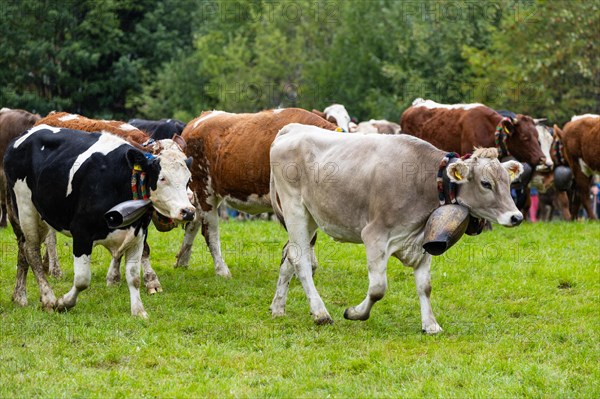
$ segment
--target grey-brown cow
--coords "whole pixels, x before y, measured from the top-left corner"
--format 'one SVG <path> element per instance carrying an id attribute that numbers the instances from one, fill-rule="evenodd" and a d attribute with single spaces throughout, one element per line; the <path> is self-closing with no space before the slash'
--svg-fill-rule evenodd
<path id="1" fill-rule="evenodd" d="M 290 279 L 295 272 L 301 282 L 310 303 L 310 310 L 316 324 L 331 323 L 331 318 L 315 287 L 312 276 L 312 253 L 310 243 L 318 227 L 337 241 L 366 244 L 369 279 L 369 289 L 365 300 L 357 306 L 348 308 L 344 315 L 348 320 L 368 320 L 372 306 L 384 296 L 387 286 L 386 268 L 389 257 L 394 255 L 405 265 L 413 268 L 418 296 L 420 301 L 423 331 L 430 334 L 442 331 L 433 314 L 430 302 L 430 270 L 431 256 L 422 250 L 425 225 L 431 213 L 440 206 L 436 182 L 437 171 L 446 154 L 425 141 L 406 135 L 337 135 L 315 127 L 290 123 L 279 132 L 271 147 L 271 194 L 275 212 L 284 219 L 289 236 L 289 243 L 282 262 L 276 293 L 271 305 L 272 316 L 283 316 Z M 471 159 L 455 161 L 445 169 L 449 179 L 459 186 L 456 196 L 458 203 L 468 208 L 471 215 L 499 223 L 505 226 L 517 226 L 523 218 L 510 197 L 510 182 L 522 172 L 523 166 L 516 161 L 498 162 L 496 149 L 476 149 Z M 315 176 L 315 167 L 334 171 L 327 175 Z"/>

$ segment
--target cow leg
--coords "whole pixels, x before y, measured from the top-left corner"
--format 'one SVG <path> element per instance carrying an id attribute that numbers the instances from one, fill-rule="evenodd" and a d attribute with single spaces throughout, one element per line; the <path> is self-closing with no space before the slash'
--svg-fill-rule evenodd
<path id="1" fill-rule="evenodd" d="M 184 239 L 181 247 L 179 252 L 176 256 L 177 260 L 175 266 L 176 267 L 188 268 L 191 256 L 193 243 L 202 225 L 201 218 L 198 211 L 194 220 L 186 224 L 185 229 Z"/>
<path id="2" fill-rule="evenodd" d="M 590 190 L 591 178 L 585 175 L 578 167 L 575 173 L 575 180 L 579 199 L 587 214 L 589 219 L 593 220 L 597 219 L 593 211 L 592 202 L 590 198 Z M 578 214 L 574 213 L 573 217 L 576 218 Z"/>
<path id="3" fill-rule="evenodd" d="M 7 227 L 7 189 L 6 178 L 3 170 L 0 170 L 0 227 Z M 3 165 L 0 165 L 0 169 L 1 167 Z"/>
<path id="4" fill-rule="evenodd" d="M 16 203 L 8 205 L 11 209 L 10 216 L 12 225 L 18 240 L 20 254 L 18 264 L 17 282 L 13 295 L 13 299 L 20 304 L 26 304 L 26 293 L 24 290 L 25 281 L 27 272 L 25 263 L 29 264 L 34 273 L 40 292 L 40 301 L 44 310 L 53 310 L 56 302 L 55 296 L 45 276 L 40 250 L 42 237 L 45 237 L 48 231 L 47 225 L 42 220 L 31 199 L 31 193 L 27 187 L 23 185 L 14 191 Z"/>
<path id="5" fill-rule="evenodd" d="M 107 273 L 106 280 L 107 286 L 111 286 L 118 285 L 121 279 L 120 267 L 121 263 L 121 256 L 112 256 L 110 265 Z"/>
<path id="6" fill-rule="evenodd" d="M 430 334 L 435 334 L 443 331 L 435 319 L 432 309 L 430 299 L 431 290 L 430 277 L 430 273 L 431 255 L 425 254 L 419 264 L 414 269 L 414 274 L 417 292 L 419 297 L 421 311 L 422 327 L 423 332 Z"/>
<path id="7" fill-rule="evenodd" d="M 130 293 L 131 307 L 131 311 L 132 315 L 147 318 L 148 316 L 142 303 L 139 290 L 140 286 L 140 269 L 141 259 L 144 247 L 143 243 L 144 235 L 140 235 L 136 238 L 136 242 L 131 245 L 126 251 L 124 255 L 125 259 L 126 277 Z"/>
<path id="8" fill-rule="evenodd" d="M 18 251 L 17 268 L 17 272 L 15 288 L 11 299 L 17 304 L 21 306 L 26 306 L 27 304 L 26 282 L 29 265 L 26 258 L 25 245 L 24 237 L 17 225 L 13 224 L 16 236 L 17 236 Z"/>
<path id="9" fill-rule="evenodd" d="M 150 248 L 146 240 L 147 234 L 144 239 L 143 247 L 143 251 L 141 259 L 141 264 L 143 272 L 144 280 L 144 284 L 149 295 L 164 291 L 163 290 L 156 273 L 152 268 L 150 262 Z"/>
<path id="10" fill-rule="evenodd" d="M 387 287 L 387 279 L 386 272 L 389 255 L 386 254 L 386 249 L 381 244 L 386 244 L 385 240 L 377 239 L 377 237 L 369 238 L 367 228 L 363 237 L 366 247 L 368 267 L 369 285 L 367 296 L 360 304 L 354 307 L 347 308 L 344 314 L 345 318 L 351 320 L 366 320 L 370 317 L 370 312 L 375 303 L 384 297 Z"/>
<path id="11" fill-rule="evenodd" d="M 302 204 L 295 204 L 287 208 L 292 210 L 296 214 L 290 215 L 286 212 L 284 216 L 288 230 L 289 238 L 289 242 L 287 250 L 287 258 L 294 267 L 295 272 L 302 285 L 309 302 L 311 312 L 313 319 L 316 324 L 332 324 L 333 320 L 329 314 L 314 284 L 312 273 L 312 262 L 311 257 L 313 252 L 310 243 L 317 229 L 317 225 L 308 212 Z M 289 273 L 287 266 L 283 269 L 284 273 Z M 286 275 L 280 280 L 285 281 Z"/>
<path id="12" fill-rule="evenodd" d="M 92 245 L 91 243 L 85 246 L 89 247 L 85 253 L 79 256 L 74 256 L 74 282 L 73 286 L 69 292 L 59 299 L 56 306 L 57 310 L 62 311 L 73 308 L 76 304 L 77 298 L 80 292 L 81 292 L 89 287 L 91 280 L 90 260 L 92 249 Z M 74 237 L 74 249 L 77 244 Z"/>
<path id="13" fill-rule="evenodd" d="M 280 272 L 276 292 L 270 307 L 273 317 L 282 316 L 285 314 L 285 306 L 290 282 L 294 274 L 294 267 L 288 259 L 287 252 L 289 242 L 285 244 L 285 245 L 282 251 L 282 259 L 280 267 Z"/>
<path id="14" fill-rule="evenodd" d="M 214 207 L 212 210 L 203 214 L 204 220 L 202 223 L 202 233 L 209 248 L 214 264 L 216 274 L 227 278 L 231 278 L 231 273 L 222 256 L 221 252 L 221 248 L 219 228 L 218 208 Z"/>
<path id="15" fill-rule="evenodd" d="M 565 191 L 560 191 L 562 192 L 558 192 L 556 201 L 557 201 L 559 208 L 561 211 L 564 220 L 566 221 L 571 220 L 571 214 L 569 208 L 569 197 L 567 192 Z M 550 216 L 550 220 L 551 220 L 553 211 L 553 208 Z"/>
<path id="16" fill-rule="evenodd" d="M 58 260 L 56 232 L 52 229 L 49 229 L 49 231 L 45 241 L 46 247 L 46 252 L 44 260 L 44 266 L 47 270 L 48 274 L 56 278 L 62 277 L 62 271 Z"/>

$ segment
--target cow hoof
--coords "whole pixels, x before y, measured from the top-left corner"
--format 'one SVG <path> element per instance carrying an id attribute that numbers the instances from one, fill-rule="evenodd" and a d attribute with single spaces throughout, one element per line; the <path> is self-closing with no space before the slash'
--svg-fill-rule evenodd
<path id="1" fill-rule="evenodd" d="M 107 286 L 116 286 L 120 284 L 121 278 L 120 274 L 117 275 L 108 277 L 107 275 L 106 282 Z"/>
<path id="2" fill-rule="evenodd" d="M 135 317 L 138 317 L 142 319 L 148 319 L 148 314 L 142 309 L 141 311 L 137 311 L 137 312 L 132 311 L 132 315 Z"/>
<path id="3" fill-rule="evenodd" d="M 163 290 L 161 286 L 159 285 L 160 286 L 152 287 L 147 287 L 147 292 L 150 296 L 151 295 L 158 293 L 163 292 Z"/>
<path id="4" fill-rule="evenodd" d="M 443 332 L 443 329 L 436 323 L 431 325 L 422 327 L 422 331 L 423 333 L 431 335 L 436 334 Z"/>
<path id="5" fill-rule="evenodd" d="M 272 315 L 272 317 L 280 317 L 285 316 L 285 308 L 281 309 L 273 308 L 274 307 L 270 308 Z"/>
<path id="6" fill-rule="evenodd" d="M 363 314 L 357 312 L 355 308 L 351 307 L 352 308 L 347 308 L 344 313 L 344 318 L 348 320 L 352 320 L 357 321 L 355 320 L 363 321 L 368 320 L 370 315 L 369 313 Z"/>
<path id="7" fill-rule="evenodd" d="M 5 221 L 1 222 L 0 223 L 0 228 L 4 228 L 7 227 L 7 222 Z"/>
<path id="8" fill-rule="evenodd" d="M 28 302 L 27 298 L 25 293 L 20 293 L 16 294 L 15 292 L 12 297 L 13 302 L 19 306 L 23 307 L 27 306 Z"/>
<path id="9" fill-rule="evenodd" d="M 56 311 L 60 312 L 64 312 L 74 307 L 75 306 L 75 302 L 71 303 L 63 297 L 56 301 L 55 308 Z"/>
<path id="10" fill-rule="evenodd" d="M 319 315 L 313 315 L 313 319 L 315 323 L 315 324 L 319 325 L 334 324 L 334 322 L 330 315 L 326 314 L 323 314 Z"/>
<path id="11" fill-rule="evenodd" d="M 176 265 L 175 263 L 174 268 L 188 269 L 189 267 L 189 265 L 187 264 L 176 262 Z"/>
<path id="12" fill-rule="evenodd" d="M 41 300 L 41 305 L 43 310 L 45 311 L 52 312 L 56 307 L 56 301 L 54 300 L 45 300 L 47 301 Z"/>
<path id="13" fill-rule="evenodd" d="M 215 270 L 216 274 L 227 279 L 233 278 L 231 273 L 227 267 L 224 268 L 220 268 Z"/>

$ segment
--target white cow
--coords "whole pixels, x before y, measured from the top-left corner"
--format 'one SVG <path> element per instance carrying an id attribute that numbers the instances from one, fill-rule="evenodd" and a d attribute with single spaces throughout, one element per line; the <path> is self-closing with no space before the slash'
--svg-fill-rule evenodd
<path id="1" fill-rule="evenodd" d="M 351 128 L 350 132 L 357 133 L 372 134 L 370 133 L 389 134 L 397 134 L 401 133 L 401 127 L 399 124 L 385 120 L 376 120 L 372 119 L 368 121 L 360 122 L 355 128 Z"/>
<path id="2" fill-rule="evenodd" d="M 348 308 L 343 316 L 352 320 L 367 320 L 374 303 L 383 298 L 387 287 L 386 268 L 389 257 L 394 256 L 407 266 L 414 268 L 416 286 L 421 306 L 422 328 L 426 333 L 437 333 L 442 331 L 433 314 L 430 302 L 430 270 L 431 256 L 423 251 L 424 227 L 431 213 L 440 206 L 436 182 L 437 171 L 446 154 L 425 141 L 406 135 L 339 135 L 319 128 L 290 123 L 279 132 L 271 148 L 271 194 L 275 211 L 284 220 L 289 236 L 289 242 L 282 261 L 276 293 L 271 305 L 272 316 L 284 315 L 289 282 L 295 271 L 301 282 L 310 303 L 310 310 L 316 324 L 331 323 L 331 318 L 314 285 L 311 268 L 313 255 L 310 244 L 318 228 L 340 242 L 365 243 L 369 273 L 369 289 L 365 300 L 357 306 Z M 510 182 L 523 172 L 522 164 L 514 161 L 500 163 L 497 158 L 497 149 L 476 149 L 471 159 L 455 161 L 445 169 L 449 179 L 459 186 L 456 196 L 458 203 L 468 208 L 471 215 L 499 223 L 505 226 L 516 226 L 524 219 L 510 197 Z M 317 179 L 312 171 L 315 165 L 333 171 Z"/>

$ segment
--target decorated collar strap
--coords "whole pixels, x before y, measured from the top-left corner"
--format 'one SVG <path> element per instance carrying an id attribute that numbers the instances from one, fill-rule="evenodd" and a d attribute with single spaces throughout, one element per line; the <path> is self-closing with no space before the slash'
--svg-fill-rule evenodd
<path id="1" fill-rule="evenodd" d="M 146 180 L 146 173 L 144 172 L 139 164 L 135 164 L 132 171 L 131 186 L 132 193 L 133 199 L 148 199 L 148 196 Z"/>
<path id="2" fill-rule="evenodd" d="M 451 204 L 456 204 L 457 186 L 455 183 L 449 182 L 445 186 L 444 176 L 444 172 L 449 164 L 453 158 L 459 158 L 463 160 L 470 158 L 471 154 L 466 154 L 460 158 L 460 155 L 454 152 L 450 152 L 445 155 L 440 164 L 437 174 L 436 180 L 437 184 L 438 196 L 440 205 Z"/>
<path id="3" fill-rule="evenodd" d="M 510 137 L 511 133 L 506 126 L 506 123 L 512 123 L 511 119 L 507 117 L 503 117 L 500 121 L 496 127 L 495 132 L 495 145 L 498 150 L 500 158 L 511 155 L 507 147 L 506 137 Z"/>
<path id="4" fill-rule="evenodd" d="M 567 164 L 566 160 L 564 156 L 564 146 L 561 140 L 555 140 L 553 144 L 553 149 L 556 160 L 558 165 L 557 166 L 561 165 L 565 165 Z"/>

